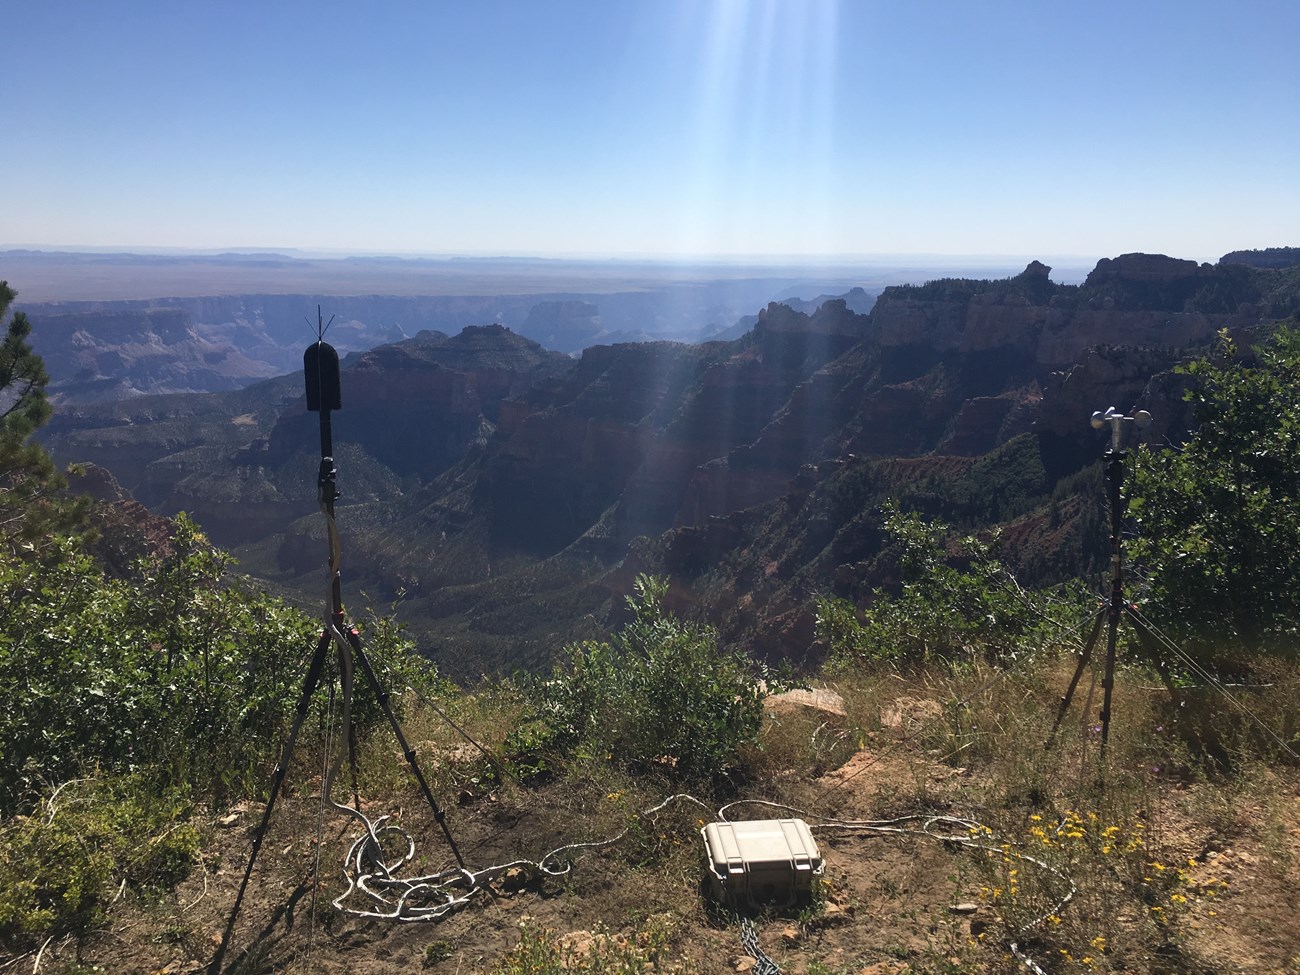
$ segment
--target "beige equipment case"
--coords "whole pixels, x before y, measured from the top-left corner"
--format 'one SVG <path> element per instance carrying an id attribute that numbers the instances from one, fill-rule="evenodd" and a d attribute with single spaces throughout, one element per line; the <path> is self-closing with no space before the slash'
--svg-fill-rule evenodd
<path id="1" fill-rule="evenodd" d="M 800 819 L 709 823 L 700 831 L 705 843 L 711 889 L 716 900 L 732 907 L 788 906 L 811 898 L 817 880 L 823 872 L 824 864 L 808 825 Z"/>

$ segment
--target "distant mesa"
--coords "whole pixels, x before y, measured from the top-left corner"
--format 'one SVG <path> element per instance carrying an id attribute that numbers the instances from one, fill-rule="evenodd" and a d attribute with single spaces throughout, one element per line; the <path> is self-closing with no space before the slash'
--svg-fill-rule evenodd
<path id="1" fill-rule="evenodd" d="M 1233 251 L 1220 258 L 1219 264 L 1236 264 L 1265 269 L 1282 269 L 1300 266 L 1300 247 L 1273 247 L 1264 249 Z"/>
<path id="2" fill-rule="evenodd" d="M 1099 287 L 1108 281 L 1117 279 L 1147 284 L 1164 284 L 1197 276 L 1201 266 L 1194 261 L 1177 259 L 1158 254 L 1128 253 L 1113 259 L 1102 258 L 1085 281 L 1085 287 Z"/>
<path id="3" fill-rule="evenodd" d="M 532 307 L 519 328 L 519 333 L 551 349 L 563 352 L 577 352 L 595 343 L 604 331 L 597 305 L 581 300 L 540 301 Z"/>

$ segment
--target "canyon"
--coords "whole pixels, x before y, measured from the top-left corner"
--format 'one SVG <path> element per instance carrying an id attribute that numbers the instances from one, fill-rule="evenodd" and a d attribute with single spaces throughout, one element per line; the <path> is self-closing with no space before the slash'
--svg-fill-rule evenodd
<path id="1" fill-rule="evenodd" d="M 395 599 L 423 650 L 453 673 L 541 666 L 562 643 L 594 633 L 616 619 L 637 571 L 668 573 L 676 609 L 713 620 L 726 638 L 768 657 L 813 662 L 812 612 L 818 594 L 864 598 L 888 577 L 872 512 L 888 497 L 970 531 L 1004 530 L 1010 561 L 1032 582 L 1056 581 L 1098 567 L 1099 498 L 1087 476 L 1105 446 L 1086 421 L 1096 408 L 1147 409 L 1156 417 L 1151 443 L 1178 442 L 1189 422 L 1176 364 L 1226 331 L 1245 336 L 1300 309 L 1296 270 L 1205 264 L 1135 253 L 1101 261 L 1081 285 L 1056 284 L 1039 261 L 1005 280 L 947 279 L 885 288 L 867 314 L 834 297 L 802 310 L 771 301 L 739 338 L 694 343 L 658 341 L 590 345 L 575 360 L 499 324 L 470 325 L 452 337 L 432 329 L 343 359 L 343 409 L 333 415 L 347 583 L 383 605 Z M 106 467 L 134 497 L 163 515 L 187 510 L 264 584 L 302 602 L 319 597 L 324 575 L 323 525 L 315 509 L 318 417 L 305 411 L 300 373 L 221 392 L 142 397 L 59 411 L 44 436 L 58 458 Z M 586 320 L 583 307 L 556 306 L 539 315 L 548 323 Z"/>

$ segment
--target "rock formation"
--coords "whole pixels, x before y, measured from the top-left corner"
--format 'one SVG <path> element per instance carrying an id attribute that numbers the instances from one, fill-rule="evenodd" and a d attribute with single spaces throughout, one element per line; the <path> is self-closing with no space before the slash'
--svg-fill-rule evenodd
<path id="1" fill-rule="evenodd" d="M 1174 364 L 1227 326 L 1238 330 L 1300 308 L 1300 297 L 1274 271 L 1132 254 L 1100 262 L 1082 286 L 1056 285 L 1041 262 L 1000 282 L 953 279 L 885 289 L 867 316 L 832 298 L 809 314 L 772 302 L 743 337 L 697 345 L 663 342 L 592 346 L 574 361 L 499 326 L 469 327 L 453 338 L 430 332 L 347 359 L 334 434 L 344 494 L 339 518 L 351 522 L 349 569 L 383 598 L 404 589 L 429 641 L 452 640 L 458 656 L 495 666 L 546 655 L 613 595 L 615 605 L 640 568 L 673 572 L 675 598 L 720 622 L 726 635 L 777 657 L 811 640 L 810 593 L 828 590 L 859 598 L 880 580 L 878 506 L 886 497 L 905 497 L 917 509 L 976 528 L 1002 521 L 1037 572 L 1076 571 L 1089 560 L 1087 513 L 1073 500 L 1044 516 L 1055 482 L 1095 461 L 1101 445 L 1086 420 L 1095 409 L 1147 407 L 1157 418 L 1153 437 L 1176 440 L 1186 423 Z M 62 416 L 50 426 L 61 457 L 102 462 L 158 511 L 192 510 L 219 543 L 242 545 L 246 566 L 288 585 L 320 568 L 322 553 L 313 511 L 317 418 L 303 410 L 297 376 L 222 395 L 203 408 L 183 399 L 145 399 L 92 416 Z M 586 328 L 597 323 L 590 307 L 566 301 L 535 310 L 535 322 Z"/>

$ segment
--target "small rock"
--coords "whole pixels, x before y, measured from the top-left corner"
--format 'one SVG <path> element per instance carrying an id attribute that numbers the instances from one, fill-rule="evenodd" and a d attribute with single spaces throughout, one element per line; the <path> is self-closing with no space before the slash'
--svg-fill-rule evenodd
<path id="1" fill-rule="evenodd" d="M 238 813 L 233 812 L 218 819 L 217 825 L 222 828 L 230 828 L 236 825 L 239 821 L 240 817 Z"/>
<path id="2" fill-rule="evenodd" d="M 795 926 L 788 926 L 782 930 L 781 938 L 786 944 L 792 946 L 798 943 L 800 939 L 800 932 Z"/>
<path id="3" fill-rule="evenodd" d="M 906 965 L 898 963 L 886 961 L 881 961 L 868 966 L 861 970 L 857 975 L 902 975 L 907 969 Z"/>
<path id="4" fill-rule="evenodd" d="M 509 891 L 517 891 L 523 889 L 528 883 L 528 875 L 521 867 L 513 867 L 506 871 L 502 878 L 502 884 L 505 889 Z"/>
<path id="5" fill-rule="evenodd" d="M 747 955 L 737 957 L 732 967 L 736 972 L 745 973 L 752 971 L 756 965 L 756 959 Z"/>
<path id="6" fill-rule="evenodd" d="M 575 957 L 584 958 L 591 953 L 596 941 L 596 935 L 589 931 L 580 930 L 567 933 L 561 936 L 560 941 L 561 945 L 569 950 Z"/>
<path id="7" fill-rule="evenodd" d="M 881 712 L 881 723 L 883 727 L 894 729 L 909 727 L 920 727 L 943 716 L 942 706 L 933 700 L 904 696 L 898 698 L 890 705 L 883 708 Z"/>
<path id="8" fill-rule="evenodd" d="M 949 909 L 950 913 L 957 915 L 973 914 L 978 911 L 979 905 L 973 902 L 962 902 L 956 904 L 950 905 Z"/>
<path id="9" fill-rule="evenodd" d="M 786 711 L 799 707 L 815 710 L 836 717 L 845 717 L 847 712 L 844 699 L 837 693 L 824 687 L 805 690 L 793 690 L 768 696 L 764 702 L 766 709 L 774 711 Z"/>

